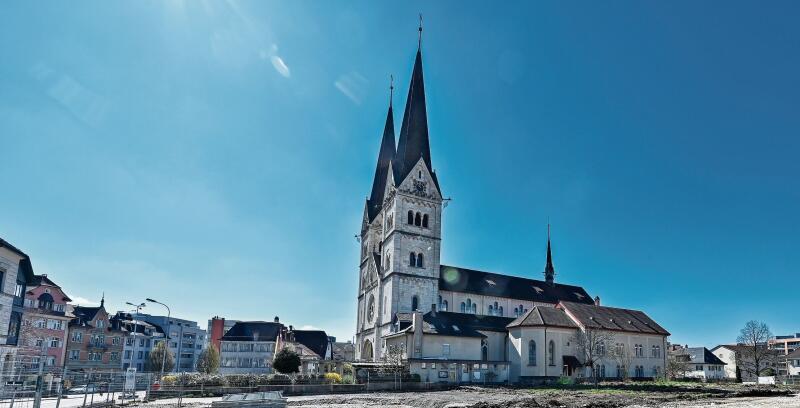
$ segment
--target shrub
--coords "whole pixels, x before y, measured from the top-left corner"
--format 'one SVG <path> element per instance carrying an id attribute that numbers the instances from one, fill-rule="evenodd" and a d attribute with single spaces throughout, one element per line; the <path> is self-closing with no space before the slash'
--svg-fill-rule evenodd
<path id="1" fill-rule="evenodd" d="M 342 369 L 344 375 L 351 375 L 351 377 L 354 373 L 354 370 L 352 365 L 349 363 L 344 363 Z"/>
<path id="2" fill-rule="evenodd" d="M 557 384 L 563 386 L 573 385 L 574 384 L 574 380 L 570 377 L 562 376 L 557 380 Z"/>
<path id="3" fill-rule="evenodd" d="M 325 373 L 324 378 L 327 382 L 335 384 L 339 384 L 342 383 L 342 376 L 337 373 Z"/>
<path id="4" fill-rule="evenodd" d="M 268 384 L 273 385 L 282 385 L 291 384 L 291 379 L 289 375 L 277 373 L 276 374 L 272 374 L 268 376 L 267 380 Z"/>
<path id="5" fill-rule="evenodd" d="M 176 375 L 165 375 L 162 379 L 162 385 L 172 386 L 177 384 L 178 382 L 178 376 Z"/>
<path id="6" fill-rule="evenodd" d="M 355 384 L 355 380 L 354 376 L 348 374 L 342 377 L 342 384 Z"/>

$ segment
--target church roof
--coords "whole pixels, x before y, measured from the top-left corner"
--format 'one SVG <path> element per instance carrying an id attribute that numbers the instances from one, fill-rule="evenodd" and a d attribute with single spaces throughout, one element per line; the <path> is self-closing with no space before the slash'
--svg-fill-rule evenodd
<path id="1" fill-rule="evenodd" d="M 550 284 L 544 281 L 480 271 L 444 265 L 440 266 L 439 289 L 456 292 L 473 293 L 479 295 L 501 297 L 555 304 L 561 301 L 570 301 L 578 303 L 593 304 L 593 300 L 582 287 L 556 283 Z"/>
<path id="2" fill-rule="evenodd" d="M 425 92 L 424 87 L 421 50 L 418 50 L 415 61 L 400 133 L 396 154 L 392 166 L 396 183 L 401 183 L 412 170 L 421 157 L 432 174 L 433 172 L 429 142 Z M 433 180 L 438 190 L 439 188 L 438 178 L 433 174 Z"/>
<path id="3" fill-rule="evenodd" d="M 544 326 L 557 327 L 576 328 L 577 326 L 574 322 L 563 310 L 550 307 L 542 307 L 536 306 L 507 325 L 508 328 L 517 327 Z"/>
<path id="4" fill-rule="evenodd" d="M 371 193 L 367 203 L 369 221 L 372 222 L 382 207 L 388 174 L 389 166 L 395 156 L 395 140 L 393 116 L 393 110 L 390 102 L 382 138 Z"/>
<path id="5" fill-rule="evenodd" d="M 603 330 L 634 332 L 649 334 L 669 335 L 670 333 L 658 324 L 643 312 L 636 310 L 609 307 L 570 302 L 561 302 L 558 307 L 563 308 L 583 326 L 589 328 Z"/>

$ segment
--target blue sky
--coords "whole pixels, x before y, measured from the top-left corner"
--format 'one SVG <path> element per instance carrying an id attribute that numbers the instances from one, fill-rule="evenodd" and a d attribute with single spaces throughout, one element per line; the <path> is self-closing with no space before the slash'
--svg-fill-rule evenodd
<path id="1" fill-rule="evenodd" d="M 18 0 L 0 5 L 0 148 L 3 174 L 0 235 L 29 253 L 37 272 L 50 274 L 74 298 L 96 303 L 104 291 L 111 310 L 151 296 L 171 305 L 174 314 L 204 322 L 214 314 L 235 319 L 281 319 L 297 326 L 319 327 L 344 340 L 353 337 L 359 245 L 354 239 L 371 182 L 387 105 L 389 75 L 396 77 L 396 103 L 403 104 L 416 48 L 417 12 L 425 16 L 423 48 L 432 156 L 444 194 L 454 199 L 444 211 L 442 263 L 536 278 L 543 271 L 547 216 L 553 224 L 554 259 L 558 281 L 582 285 L 606 305 L 643 309 L 673 333 L 672 341 L 709 346 L 733 340 L 747 319 L 765 320 L 776 334 L 800 331 L 796 311 L 800 262 L 800 114 L 800 3 L 784 2 L 524 2 L 490 5 L 480 2 L 240 2 L 171 1 L 50 3 L 45 7 Z"/>

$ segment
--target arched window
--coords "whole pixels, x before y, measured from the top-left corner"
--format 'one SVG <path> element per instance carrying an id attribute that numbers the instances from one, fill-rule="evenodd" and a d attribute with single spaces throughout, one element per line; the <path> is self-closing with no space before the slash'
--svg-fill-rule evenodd
<path id="1" fill-rule="evenodd" d="M 391 265 L 391 258 L 387 253 L 386 260 L 384 267 L 385 270 L 389 270 Z"/>
<path id="2" fill-rule="evenodd" d="M 476 314 L 477 312 L 477 304 L 473 304 L 472 307 L 472 314 Z"/>
<path id="3" fill-rule="evenodd" d="M 414 221 L 414 225 L 419 226 L 421 226 L 421 214 L 418 212 L 417 211 Z"/>
<path id="4" fill-rule="evenodd" d="M 424 263 L 423 254 L 421 253 L 417 255 L 417 259 L 416 266 L 421 268 L 424 267 Z"/>
<path id="5" fill-rule="evenodd" d="M 47 293 L 42 293 L 38 298 L 38 307 L 44 309 L 51 310 L 53 306 L 54 299 L 51 295 Z"/>
<path id="6" fill-rule="evenodd" d="M 488 361 L 488 343 L 486 339 L 482 339 L 481 344 L 481 349 L 482 361 Z"/>
<path id="7" fill-rule="evenodd" d="M 536 344 L 534 340 L 530 340 L 528 346 L 528 365 L 533 366 L 535 366 L 537 361 L 536 350 Z"/>
<path id="8" fill-rule="evenodd" d="M 461 313 L 466 313 L 466 306 L 465 302 L 461 302 L 460 309 Z"/>
<path id="9" fill-rule="evenodd" d="M 362 349 L 362 360 L 371 360 L 373 357 L 373 349 L 372 344 L 369 340 L 365 340 Z"/>
<path id="10" fill-rule="evenodd" d="M 472 308 L 472 304 L 471 299 L 467 298 L 466 303 L 467 311 L 470 311 Z"/>
<path id="11" fill-rule="evenodd" d="M 548 362 L 550 366 L 554 366 L 555 364 L 555 344 L 553 340 L 550 340 L 548 347 Z"/>
<path id="12" fill-rule="evenodd" d="M 500 316 L 504 316 L 503 309 L 503 308 L 501 305 L 499 308 L 498 315 Z"/>
<path id="13" fill-rule="evenodd" d="M 413 252 L 411 252 L 409 256 L 409 265 L 413 267 L 416 266 L 416 254 Z"/>
<path id="14" fill-rule="evenodd" d="M 489 315 L 493 315 L 493 307 L 494 306 L 490 305 L 488 307 L 488 313 Z"/>
<path id="15" fill-rule="evenodd" d="M 408 213 L 407 223 L 410 225 L 413 225 L 414 219 L 414 215 L 413 211 L 409 210 Z"/>
<path id="16" fill-rule="evenodd" d="M 422 227 L 427 228 L 428 228 L 428 215 L 426 214 L 424 214 L 422 218 Z"/>
<path id="17" fill-rule="evenodd" d="M 416 311 L 418 308 L 418 298 L 416 295 L 412 297 L 412 311 Z"/>
<path id="18" fill-rule="evenodd" d="M 391 229 L 393 226 L 393 214 L 390 214 L 388 218 L 387 225 L 387 229 Z"/>
<path id="19" fill-rule="evenodd" d="M 517 317 L 521 316 L 520 315 L 518 311 L 518 308 L 514 308 L 514 315 Z"/>
<path id="20" fill-rule="evenodd" d="M 445 299 L 442 303 L 441 310 L 443 311 L 447 311 L 448 309 L 448 301 L 446 300 Z"/>

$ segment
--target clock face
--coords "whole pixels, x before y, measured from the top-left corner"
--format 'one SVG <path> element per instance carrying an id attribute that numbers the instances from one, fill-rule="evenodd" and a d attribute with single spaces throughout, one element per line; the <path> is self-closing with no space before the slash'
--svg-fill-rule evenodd
<path id="1" fill-rule="evenodd" d="M 415 192 L 420 193 L 424 193 L 426 192 L 426 188 L 427 186 L 425 182 L 420 180 L 414 180 L 414 186 Z"/>

